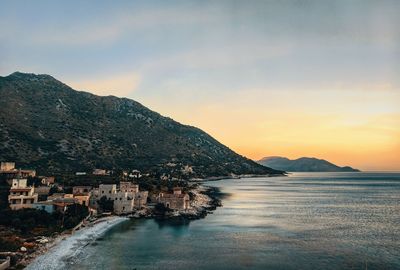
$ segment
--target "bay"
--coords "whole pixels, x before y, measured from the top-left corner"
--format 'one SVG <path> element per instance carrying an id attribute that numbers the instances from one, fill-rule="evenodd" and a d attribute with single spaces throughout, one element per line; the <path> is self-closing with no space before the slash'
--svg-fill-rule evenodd
<path id="1" fill-rule="evenodd" d="M 94 239 L 78 253 L 60 258 L 60 269 L 400 269 L 400 173 L 377 173 L 295 173 L 287 177 L 250 178 L 230 179 L 205 183 L 220 188 L 223 194 L 222 201 L 223 205 L 204 219 L 182 224 L 156 221 L 151 219 L 124 221 L 113 227 L 100 237 Z"/>

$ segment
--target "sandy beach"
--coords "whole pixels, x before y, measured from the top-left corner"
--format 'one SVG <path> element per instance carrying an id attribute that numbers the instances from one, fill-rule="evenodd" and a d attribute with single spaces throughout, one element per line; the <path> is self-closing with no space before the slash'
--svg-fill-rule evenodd
<path id="1" fill-rule="evenodd" d="M 47 245 L 45 249 L 39 253 L 43 253 L 34 258 L 27 266 L 26 269 L 31 270 L 45 270 L 62 269 L 66 267 L 66 262 L 70 261 L 88 245 L 104 234 L 109 228 L 129 219 L 122 217 L 112 216 L 97 220 L 71 235 L 61 235 Z"/>

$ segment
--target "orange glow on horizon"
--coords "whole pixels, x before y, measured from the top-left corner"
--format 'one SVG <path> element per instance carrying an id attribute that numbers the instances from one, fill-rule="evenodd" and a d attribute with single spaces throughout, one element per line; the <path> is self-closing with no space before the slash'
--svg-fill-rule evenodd
<path id="1" fill-rule="evenodd" d="M 261 91 L 244 92 L 235 96 L 226 97 L 222 102 L 217 101 L 200 103 L 197 107 L 184 103 L 176 104 L 168 108 L 151 100 L 145 100 L 150 107 L 183 123 L 196 126 L 207 132 L 212 136 L 238 153 L 254 160 L 258 160 L 266 156 L 282 156 L 292 159 L 303 157 L 313 157 L 327 160 L 339 166 L 349 166 L 362 170 L 387 170 L 396 171 L 400 170 L 400 112 L 386 112 L 393 108 L 400 108 L 400 94 L 396 91 L 373 91 L 369 93 L 355 91 L 351 92 L 331 90 L 323 92 L 303 91 L 302 96 L 291 100 L 289 93 L 284 91 L 268 93 L 269 99 L 264 99 L 265 93 Z"/>

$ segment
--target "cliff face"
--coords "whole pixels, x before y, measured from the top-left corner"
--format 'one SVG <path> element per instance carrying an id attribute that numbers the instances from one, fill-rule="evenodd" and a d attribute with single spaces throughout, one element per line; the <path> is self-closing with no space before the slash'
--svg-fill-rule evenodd
<path id="1" fill-rule="evenodd" d="M 284 157 L 266 157 L 258 161 L 258 163 L 278 170 L 282 170 L 292 172 L 355 172 L 360 171 L 347 166 L 343 167 L 340 167 L 325 160 L 321 159 L 303 157 L 295 160 L 291 160 Z"/>
<path id="2" fill-rule="evenodd" d="M 37 168 L 39 172 L 81 171 L 95 168 L 152 170 L 181 172 L 192 177 L 203 177 L 236 174 L 267 174 L 280 172 L 265 167 L 237 154 L 198 128 L 184 125 L 150 110 L 134 100 L 110 96 L 102 97 L 85 92 L 76 91 L 59 81 L 48 75 L 23 74 L 17 72 L 5 77 L 0 77 L 0 161 L 16 161 L 19 165 Z"/>

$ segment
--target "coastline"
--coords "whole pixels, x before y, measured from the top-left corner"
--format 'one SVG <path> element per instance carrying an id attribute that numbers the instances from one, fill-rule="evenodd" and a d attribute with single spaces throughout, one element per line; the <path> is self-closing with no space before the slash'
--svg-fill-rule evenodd
<path id="1" fill-rule="evenodd" d="M 197 183 L 209 182 L 216 181 L 224 180 L 229 179 L 233 179 L 252 178 L 256 178 L 275 177 L 288 176 L 289 173 L 288 172 L 284 172 L 281 174 L 244 174 L 240 175 L 222 176 L 218 176 L 203 178 L 193 178 L 189 180 L 190 182 Z"/>
<path id="2" fill-rule="evenodd" d="M 128 220 L 128 218 L 117 216 L 106 217 L 97 219 L 87 224 L 83 224 L 82 226 L 71 233 L 65 232 L 53 238 L 49 238 L 49 242 L 42 246 L 36 251 L 30 254 L 24 256 L 24 258 L 17 264 L 27 269 L 31 270 L 42 269 L 58 269 L 62 266 L 62 262 L 58 259 L 62 257 L 68 259 L 68 254 L 72 252 L 72 258 L 78 252 L 112 227 L 124 221 Z M 76 249 L 75 245 L 82 242 L 87 243 Z"/>
<path id="3" fill-rule="evenodd" d="M 218 188 L 206 186 L 200 183 L 193 183 L 193 187 L 189 192 L 194 200 L 191 200 L 191 209 L 180 211 L 173 211 L 163 216 L 158 216 L 153 214 L 133 215 L 126 217 L 113 215 L 96 219 L 90 222 L 84 221 L 74 230 L 67 231 L 53 237 L 46 238 L 48 242 L 39 246 L 35 252 L 22 255 L 22 259 L 18 261 L 18 266 L 24 267 L 29 270 L 49 269 L 49 270 L 62 268 L 62 263 L 59 258 L 63 258 L 67 261 L 70 260 L 86 246 L 114 226 L 131 218 L 153 218 L 157 220 L 183 221 L 184 222 L 204 218 L 210 213 L 218 207 L 222 206 L 221 200 L 217 197 L 220 192 Z M 79 243 L 78 249 L 75 247 Z"/>

